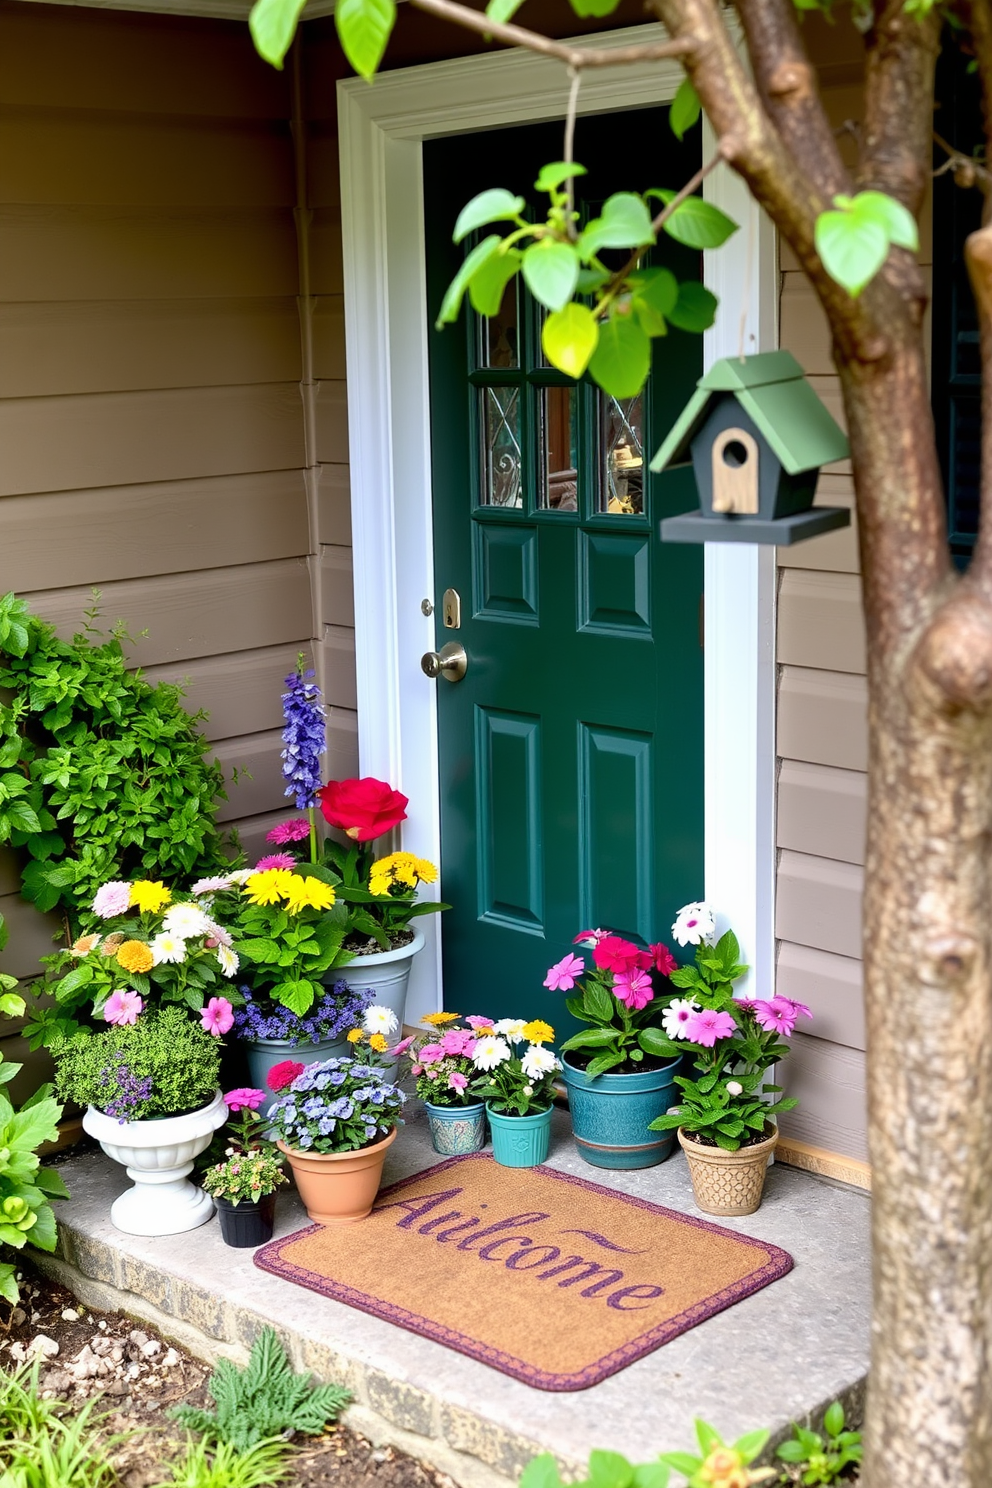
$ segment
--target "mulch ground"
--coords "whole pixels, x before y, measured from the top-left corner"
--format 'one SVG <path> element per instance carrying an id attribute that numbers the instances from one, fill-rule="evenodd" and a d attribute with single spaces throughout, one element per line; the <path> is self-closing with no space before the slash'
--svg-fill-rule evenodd
<path id="1" fill-rule="evenodd" d="M 145 1488 L 164 1479 L 163 1465 L 183 1444 L 186 1433 L 168 1416 L 171 1408 L 181 1403 L 209 1407 L 208 1377 L 212 1369 L 146 1325 L 119 1313 L 102 1313 L 87 1308 L 63 1288 L 24 1267 L 20 1305 L 12 1309 L 0 1300 L 0 1371 L 9 1372 L 40 1355 L 44 1361 L 39 1382 L 43 1397 L 78 1407 L 98 1396 L 98 1409 L 108 1412 L 107 1433 L 132 1432 L 138 1433 L 114 1453 L 113 1460 L 122 1488 Z M 450 1479 L 405 1454 L 388 1447 L 374 1447 L 367 1439 L 342 1426 L 331 1426 L 318 1438 L 299 1438 L 299 1451 L 290 1461 L 289 1488 L 455 1488 Z"/>

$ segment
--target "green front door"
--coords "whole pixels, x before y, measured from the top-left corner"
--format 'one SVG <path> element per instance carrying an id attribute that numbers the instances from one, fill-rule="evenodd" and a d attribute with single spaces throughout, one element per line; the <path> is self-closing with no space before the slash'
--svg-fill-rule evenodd
<path id="1" fill-rule="evenodd" d="M 454 906 L 442 920 L 445 1003 L 460 1012 L 547 1018 L 560 1032 L 569 1026 L 562 995 L 542 988 L 547 967 L 565 953 L 578 931 L 600 925 L 645 942 L 667 937 L 676 909 L 702 892 L 703 718 L 701 628 L 702 550 L 658 541 L 658 519 L 697 505 L 690 472 L 649 476 L 646 463 L 688 399 L 701 372 L 702 338 L 673 331 L 656 347 L 654 372 L 644 397 L 618 404 L 586 381 L 574 384 L 541 361 L 539 310 L 521 287 L 510 287 L 497 320 L 479 320 L 467 307 L 457 325 L 431 334 L 430 375 L 433 462 L 436 646 L 457 639 L 468 654 L 463 680 L 427 682 L 438 689 L 443 897 Z M 429 314 L 432 321 L 463 251 L 450 243 L 457 211 L 474 191 L 498 184 L 530 198 L 539 165 L 561 157 L 561 125 L 523 127 L 427 143 L 424 148 Z M 612 191 L 679 186 L 699 166 L 699 129 L 680 147 L 661 108 L 578 122 L 575 157 L 590 170 L 579 182 L 579 205 L 592 215 Z M 683 279 L 699 275 L 700 256 L 667 241 L 658 256 Z M 443 596 L 450 589 L 461 599 L 458 628 L 445 628 Z"/>

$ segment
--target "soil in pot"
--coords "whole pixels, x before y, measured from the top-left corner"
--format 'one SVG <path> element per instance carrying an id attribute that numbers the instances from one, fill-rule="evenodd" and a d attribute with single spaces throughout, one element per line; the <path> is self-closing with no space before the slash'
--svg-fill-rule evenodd
<path id="1" fill-rule="evenodd" d="M 353 936 L 344 941 L 343 948 L 357 958 L 384 953 L 381 945 L 373 937 Z M 416 932 L 408 928 L 396 933 L 391 940 L 388 950 L 393 951 L 398 950 L 413 943 Z M 341 969 L 341 973 L 347 980 L 347 965 Z"/>

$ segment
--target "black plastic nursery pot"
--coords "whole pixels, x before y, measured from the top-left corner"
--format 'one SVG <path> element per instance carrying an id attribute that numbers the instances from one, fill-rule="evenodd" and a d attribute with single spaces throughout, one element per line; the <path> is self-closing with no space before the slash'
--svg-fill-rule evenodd
<path id="1" fill-rule="evenodd" d="M 243 1200 L 236 1204 L 223 1196 L 215 1196 L 214 1201 L 218 1215 L 222 1238 L 227 1245 L 236 1248 L 253 1248 L 269 1241 L 273 1234 L 276 1195 L 274 1191 L 256 1201 Z"/>

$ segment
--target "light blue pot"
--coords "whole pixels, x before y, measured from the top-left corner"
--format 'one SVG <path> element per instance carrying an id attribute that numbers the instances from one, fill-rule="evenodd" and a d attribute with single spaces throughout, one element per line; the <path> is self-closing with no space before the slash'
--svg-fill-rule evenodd
<path id="1" fill-rule="evenodd" d="M 260 1112 L 266 1116 L 276 1096 L 268 1091 L 266 1078 L 270 1069 L 285 1060 L 292 1060 L 307 1066 L 333 1058 L 352 1057 L 352 1046 L 344 1039 L 316 1042 L 270 1039 L 272 1040 L 243 1041 L 252 1087 L 267 1091 L 267 1098 Z"/>
<path id="2" fill-rule="evenodd" d="M 486 1107 L 493 1143 L 493 1156 L 498 1163 L 506 1167 L 525 1168 L 535 1166 L 545 1161 L 549 1153 L 552 1113 L 552 1109 L 522 1117 L 496 1113 L 488 1103 Z"/>
<path id="3" fill-rule="evenodd" d="M 659 1133 L 648 1131 L 649 1123 L 678 1103 L 681 1093 L 673 1078 L 680 1072 L 681 1057 L 675 1058 L 659 1069 L 627 1074 L 604 1074 L 590 1080 L 584 1071 L 573 1067 L 565 1054 L 562 1072 L 567 1087 L 574 1136 L 580 1155 L 593 1166 L 614 1169 L 633 1169 L 656 1165 L 669 1157 L 675 1146 L 675 1132 Z"/>
<path id="4" fill-rule="evenodd" d="M 481 1150 L 486 1141 L 486 1115 L 484 1103 L 450 1107 L 444 1107 L 425 1102 L 434 1151 L 445 1156 L 460 1156 Z"/>

